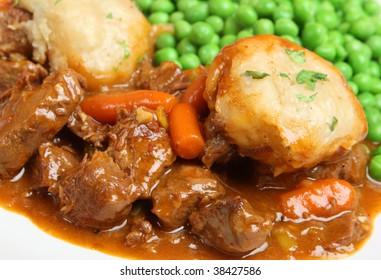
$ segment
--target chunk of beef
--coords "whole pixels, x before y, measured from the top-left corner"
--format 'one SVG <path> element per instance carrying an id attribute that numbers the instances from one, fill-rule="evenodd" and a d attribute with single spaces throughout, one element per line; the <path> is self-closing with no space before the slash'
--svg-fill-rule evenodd
<path id="1" fill-rule="evenodd" d="M 10 89 L 16 85 L 20 78 L 24 75 L 29 75 L 44 78 L 47 74 L 46 70 L 39 64 L 35 64 L 31 62 L 26 60 L 18 61 L 8 61 L 0 60 L 0 95 L 6 91 Z"/>
<path id="2" fill-rule="evenodd" d="M 225 190 L 218 180 L 208 169 L 194 165 L 180 165 L 174 167 L 171 171 L 152 192 L 153 207 L 152 211 L 162 222 L 165 227 L 176 228 L 185 225 L 190 214 L 200 206 L 204 206 L 221 197 L 225 194 Z"/>
<path id="3" fill-rule="evenodd" d="M 171 62 L 163 62 L 159 67 L 155 68 L 152 65 L 149 61 L 144 60 L 141 64 L 140 68 L 134 75 L 132 81 L 132 86 L 142 89 L 147 89 L 160 91 L 167 92 L 173 94 L 177 93 L 184 90 L 188 87 L 190 83 L 187 76 L 175 63 Z"/>
<path id="4" fill-rule="evenodd" d="M 366 177 L 366 167 L 370 156 L 367 150 L 366 146 L 360 143 L 354 146 L 350 152 L 342 158 L 338 160 L 332 162 L 328 162 L 322 163 L 318 165 L 314 168 L 306 171 L 306 174 L 310 177 L 317 179 L 336 178 L 345 180 L 351 183 L 351 184 L 358 185 L 362 183 Z"/>
<path id="5" fill-rule="evenodd" d="M 156 234 L 155 228 L 149 220 L 148 221 L 146 210 L 143 209 L 142 206 L 137 203 L 135 203 L 133 208 L 127 218 L 128 222 L 127 223 L 128 233 L 125 238 L 125 244 L 132 247 L 146 243 L 155 238 Z M 136 212 L 136 208 L 140 208 Z"/>
<path id="6" fill-rule="evenodd" d="M 70 69 L 57 72 L 44 79 L 43 84 L 36 87 L 31 85 L 26 78 L 15 87 L 10 94 L 9 100 L 4 107 L 0 119 L 0 178 L 9 178 L 19 171 L 40 145 L 53 137 L 60 131 L 67 122 L 69 117 L 79 102 L 83 93 L 77 74 Z"/>
<path id="7" fill-rule="evenodd" d="M 206 142 L 202 156 L 202 162 L 209 168 L 216 162 L 226 163 L 237 155 L 235 147 L 227 138 L 224 134 L 218 127 L 216 124 L 218 121 L 215 113 L 211 113 L 205 121 L 204 124 L 204 130 Z"/>
<path id="8" fill-rule="evenodd" d="M 91 117 L 86 114 L 81 110 L 80 106 L 77 106 L 75 110 L 71 115 L 68 122 L 67 127 L 75 134 L 87 142 L 92 144 L 93 146 L 98 148 L 102 148 L 105 144 L 110 127 L 106 124 L 102 124 L 97 122 Z"/>
<path id="9" fill-rule="evenodd" d="M 175 155 L 171 148 L 169 136 L 165 128 L 161 127 L 159 122 L 155 113 L 147 109 L 139 108 L 134 111 L 122 111 L 119 120 L 111 129 L 109 135 L 109 146 L 107 151 L 114 159 L 118 166 L 133 178 L 133 184 L 138 188 L 143 189 L 143 198 L 148 198 L 151 192 L 151 188 L 155 185 L 156 181 L 163 175 L 167 167 L 171 165 L 175 159 Z"/>
<path id="10" fill-rule="evenodd" d="M 103 152 L 95 152 L 91 159 L 85 158 L 76 169 L 76 171 L 64 177 L 61 183 L 59 193 L 61 212 L 64 218 L 79 225 L 99 229 L 108 229 L 120 224 L 125 220 L 131 208 L 133 202 L 141 195 L 140 190 L 133 185 L 129 176 L 124 172 L 118 166 L 109 155 Z"/>
<path id="11" fill-rule="evenodd" d="M 56 197 L 58 197 L 60 179 L 61 180 L 65 174 L 71 172 L 80 162 L 80 157 L 70 146 L 62 146 L 60 147 L 55 145 L 51 142 L 44 142 L 38 149 L 36 154 L 33 158 L 29 165 L 30 166 L 32 175 L 31 180 L 34 189 L 46 189 Z"/>
<path id="12" fill-rule="evenodd" d="M 220 250 L 229 253 L 243 253 L 251 251 L 259 247 L 265 243 L 270 233 L 272 226 L 272 222 L 262 217 L 255 212 L 248 201 L 238 196 L 233 198 L 229 197 L 220 200 L 191 214 L 189 220 L 192 227 L 191 231 L 201 237 L 206 244 L 211 245 Z"/>
<path id="13" fill-rule="evenodd" d="M 3 10 L 5 11 L 0 11 L 0 57 L 6 57 L 13 53 L 18 53 L 22 54 L 26 57 L 30 56 L 32 52 L 32 47 L 27 37 L 25 30 L 21 28 L 20 23 L 30 20 L 33 16 L 25 10 L 15 7 L 14 8 Z"/>

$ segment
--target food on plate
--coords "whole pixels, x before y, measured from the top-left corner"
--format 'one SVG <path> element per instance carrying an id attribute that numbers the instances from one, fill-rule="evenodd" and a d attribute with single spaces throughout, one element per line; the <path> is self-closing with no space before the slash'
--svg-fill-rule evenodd
<path id="1" fill-rule="evenodd" d="M 41 64 L 49 62 L 49 68 L 53 71 L 69 67 L 86 77 L 88 88 L 95 89 L 103 86 L 107 87 L 124 82 L 126 78 L 130 77 L 135 70 L 139 61 L 144 55 L 149 54 L 153 47 L 152 29 L 149 23 L 132 1 L 121 0 L 115 1 L 79 1 L 71 0 L 59 1 L 51 0 L 47 1 L 21 0 L 18 4 L 33 14 L 33 18 L 23 23 L 33 47 L 33 59 Z"/>
<path id="2" fill-rule="evenodd" d="M 248 1 L 235 5 L 231 0 L 187 1 L 73 0 L 51 1 L 20 0 L 0 3 L 0 206 L 25 215 L 41 228 L 62 239 L 116 256 L 141 259 L 318 259 L 345 257 L 359 250 L 371 234 L 374 217 L 381 211 L 381 195 L 378 183 L 380 148 L 376 140 L 379 108 L 375 106 L 377 86 L 366 93 L 368 78 L 379 80 L 379 65 L 370 67 L 371 73 L 365 72 L 357 56 L 346 57 L 328 52 L 324 33 L 338 26 L 329 19 L 308 13 L 312 1 L 282 1 Z M 345 50 L 354 48 L 355 40 L 369 40 L 370 55 L 377 59 L 377 38 L 358 29 L 357 23 L 348 27 L 352 35 L 336 35 L 351 41 Z M 315 8 L 349 12 L 337 2 L 324 1 Z M 352 81 L 348 81 L 351 71 L 357 72 L 353 79 L 361 93 L 357 96 Z M 364 4 L 364 12 L 373 10 Z"/>

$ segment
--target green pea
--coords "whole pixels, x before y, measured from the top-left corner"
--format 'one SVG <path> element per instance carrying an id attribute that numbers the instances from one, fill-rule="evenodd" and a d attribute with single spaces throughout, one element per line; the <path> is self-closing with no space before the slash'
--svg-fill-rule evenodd
<path id="1" fill-rule="evenodd" d="M 380 113 L 381 105 L 381 93 L 376 94 L 374 95 L 375 97 L 375 105 L 376 109 L 378 109 L 380 117 L 381 115 L 381 111 Z M 373 122 L 376 123 L 380 123 L 378 122 Z M 380 119 L 379 120 L 380 122 Z"/>
<path id="2" fill-rule="evenodd" d="M 336 61 L 343 61 L 347 58 L 348 54 L 348 53 L 345 48 L 341 45 L 337 45 L 336 48 Z"/>
<path id="3" fill-rule="evenodd" d="M 347 51 L 351 54 L 355 53 L 360 52 L 363 50 L 363 43 L 360 41 L 356 39 L 350 40 L 348 40 L 348 37 L 344 37 L 346 38 L 344 45 Z"/>
<path id="4" fill-rule="evenodd" d="M 244 30 L 240 31 L 237 35 L 237 39 L 240 39 L 249 37 L 253 36 L 253 33 L 248 30 Z"/>
<path id="5" fill-rule="evenodd" d="M 357 85 L 357 84 L 352 81 L 347 81 L 348 86 L 350 87 L 355 95 L 358 95 L 359 91 L 359 89 Z"/>
<path id="6" fill-rule="evenodd" d="M 220 39 L 220 37 L 216 34 L 214 34 L 210 42 L 208 43 L 212 44 L 219 45 Z"/>
<path id="7" fill-rule="evenodd" d="M 274 21 L 278 20 L 283 18 L 292 19 L 294 15 L 292 7 L 290 10 L 288 9 L 283 8 L 282 4 L 274 9 L 272 17 Z"/>
<path id="8" fill-rule="evenodd" d="M 367 137 L 372 141 L 377 142 L 381 142 L 381 125 L 379 124 L 372 124 L 374 125 L 369 125 L 368 129 L 368 133 Z M 371 167 L 372 159 L 371 162 L 369 166 L 370 169 Z M 381 157 L 381 156 L 375 156 L 377 157 Z M 373 160 L 375 158 L 374 156 Z"/>
<path id="9" fill-rule="evenodd" d="M 381 80 L 377 79 L 372 79 L 371 88 L 370 87 L 370 92 L 374 94 L 381 94 Z"/>
<path id="10" fill-rule="evenodd" d="M 199 58 L 196 54 L 189 53 L 182 55 L 179 59 L 179 60 L 184 70 L 197 68 L 201 63 Z"/>
<path id="11" fill-rule="evenodd" d="M 335 60 L 336 56 L 336 47 L 332 44 L 328 43 L 324 43 L 316 47 L 314 51 L 321 57 L 327 60 L 332 62 Z"/>
<path id="12" fill-rule="evenodd" d="M 171 23 L 175 23 L 176 22 L 184 19 L 184 13 L 180 11 L 177 11 L 173 12 L 170 16 L 170 21 Z"/>
<path id="13" fill-rule="evenodd" d="M 364 111 L 368 124 L 372 125 L 376 124 L 381 123 L 381 114 L 378 108 L 374 107 L 368 107 L 364 108 Z M 381 147 L 380 150 L 380 155 L 381 153 Z"/>
<path id="14" fill-rule="evenodd" d="M 184 13 L 188 10 L 192 8 L 194 6 L 198 4 L 200 2 L 197 0 L 180 0 L 177 2 L 177 6 L 178 10 Z"/>
<path id="15" fill-rule="evenodd" d="M 366 92 L 370 91 L 371 87 L 372 79 L 373 79 L 370 75 L 363 73 L 358 73 L 360 74 L 356 74 L 352 79 L 352 81 L 356 83 L 359 88 L 359 91 L 362 92 Z"/>
<path id="16" fill-rule="evenodd" d="M 305 26 L 302 32 L 302 39 L 303 45 L 310 49 L 314 49 L 315 48 L 323 42 L 324 42 L 327 36 L 327 30 L 325 26 L 319 23 L 315 22 L 310 22 L 305 25 Z"/>
<path id="17" fill-rule="evenodd" d="M 381 12 L 381 7 L 378 1 L 370 0 L 363 2 L 363 7 L 365 12 L 370 15 L 379 15 Z"/>
<path id="18" fill-rule="evenodd" d="M 299 37 L 295 37 L 288 35 L 282 35 L 281 38 L 283 38 L 297 44 L 301 46 L 301 44 L 302 46 L 301 41 Z"/>
<path id="19" fill-rule="evenodd" d="M 336 30 L 332 30 L 328 32 L 328 36 L 327 41 L 338 46 L 339 45 L 343 45 L 344 43 L 344 38 L 343 34 Z"/>
<path id="20" fill-rule="evenodd" d="M 274 1 L 270 0 L 260 0 L 262 1 L 258 1 L 255 7 L 255 9 L 257 12 L 259 17 L 270 17 L 274 11 L 276 7 L 276 5 Z"/>
<path id="21" fill-rule="evenodd" d="M 373 24 L 373 21 L 369 18 L 360 18 L 352 23 L 351 27 L 349 31 L 349 32 L 357 38 L 361 40 L 365 40 L 375 33 L 375 28 Z"/>
<path id="22" fill-rule="evenodd" d="M 338 31 L 344 34 L 345 34 L 349 31 L 350 27 L 350 23 L 348 22 L 342 22 L 342 24 L 341 22 L 337 28 Z"/>
<path id="23" fill-rule="evenodd" d="M 263 34 L 274 34 L 274 24 L 271 20 L 263 18 L 264 19 L 260 19 L 254 23 L 254 34 L 258 35 Z"/>
<path id="24" fill-rule="evenodd" d="M 201 46 L 198 51 L 198 55 L 202 64 L 206 66 L 210 66 L 213 61 L 215 57 L 218 53 L 220 49 L 219 48 L 217 45 L 211 44 L 208 44 Z"/>
<path id="25" fill-rule="evenodd" d="M 191 32 L 190 37 L 189 37 L 192 43 L 199 46 L 209 43 L 214 35 L 215 34 L 213 29 L 211 25 L 207 23 L 203 22 L 198 22 L 193 25 Z"/>
<path id="26" fill-rule="evenodd" d="M 162 62 L 167 61 L 173 61 L 178 59 L 178 54 L 176 50 L 176 49 L 168 47 L 169 48 L 164 48 L 157 51 L 154 55 L 154 61 L 155 65 L 160 65 Z"/>
<path id="27" fill-rule="evenodd" d="M 155 45 L 156 43 L 156 48 L 160 49 L 168 47 L 175 47 L 176 43 L 176 39 L 175 39 L 174 35 L 168 32 L 163 32 L 157 39 Z"/>
<path id="28" fill-rule="evenodd" d="M 332 3 L 328 1 L 324 1 L 324 3 L 323 1 L 317 11 L 317 13 L 331 12 L 335 12 L 335 8 L 333 4 Z"/>
<path id="29" fill-rule="evenodd" d="M 353 71 L 351 67 L 348 63 L 341 61 L 336 63 L 335 62 L 335 66 L 340 70 L 344 77 L 348 80 L 352 77 L 353 73 Z"/>
<path id="30" fill-rule="evenodd" d="M 153 2 L 153 0 L 135 0 L 136 4 L 138 7 L 142 12 L 146 12 L 149 11 Z"/>
<path id="31" fill-rule="evenodd" d="M 228 35 L 224 35 L 221 39 L 219 45 L 222 48 L 228 45 L 230 45 L 234 43 L 237 39 L 237 37 L 235 35 L 231 34 L 226 34 Z"/>
<path id="32" fill-rule="evenodd" d="M 317 13 L 316 16 L 316 21 L 322 24 L 328 29 L 332 29 L 336 28 L 339 23 L 339 20 L 335 12 L 325 12 L 323 13 Z"/>
<path id="33" fill-rule="evenodd" d="M 341 8 L 343 4 L 344 4 L 346 0 L 330 0 L 330 1 L 335 8 L 337 9 Z"/>
<path id="34" fill-rule="evenodd" d="M 169 21 L 169 15 L 167 13 L 161 12 L 154 12 L 156 13 L 152 13 L 148 18 L 149 22 L 152 24 L 157 24 L 168 23 Z"/>
<path id="35" fill-rule="evenodd" d="M 375 96 L 372 94 L 368 92 L 364 92 L 360 94 L 359 93 L 358 98 L 363 108 L 366 108 L 375 106 Z"/>
<path id="36" fill-rule="evenodd" d="M 299 32 L 299 28 L 297 24 L 293 21 L 290 19 L 282 18 L 284 19 L 279 19 L 275 21 L 275 34 L 280 36 L 283 35 L 297 36 Z"/>
<path id="37" fill-rule="evenodd" d="M 210 24 L 212 27 L 215 33 L 219 33 L 223 30 L 224 26 L 224 22 L 222 18 L 218 16 L 212 15 L 206 19 L 206 23 Z"/>
<path id="38" fill-rule="evenodd" d="M 367 55 L 363 53 L 351 53 L 353 54 L 349 54 L 348 61 L 352 68 L 354 72 L 354 73 L 358 73 L 362 72 L 366 70 L 370 62 L 368 55 Z"/>
<path id="39" fill-rule="evenodd" d="M 346 22 L 352 24 L 357 21 L 362 19 L 362 18 L 366 17 L 365 13 L 360 9 L 352 8 L 354 9 L 345 14 L 344 18 Z"/>
<path id="40" fill-rule="evenodd" d="M 175 9 L 175 7 L 173 3 L 171 1 L 167 0 L 154 0 L 152 4 L 150 9 L 151 11 L 151 13 L 158 12 L 163 12 L 168 14 L 172 13 Z"/>
<path id="41" fill-rule="evenodd" d="M 258 18 L 258 16 L 256 12 L 251 6 L 247 5 L 243 5 L 239 6 L 236 12 L 236 16 L 237 22 L 240 26 L 244 27 L 248 27 L 253 25 Z"/>
<path id="42" fill-rule="evenodd" d="M 373 149 L 372 156 L 381 155 L 381 146 L 378 146 L 374 151 Z"/>
<path id="43" fill-rule="evenodd" d="M 233 13 L 235 9 L 235 5 L 229 0 L 208 0 L 209 10 L 212 15 L 216 15 L 221 17 L 225 19 L 233 14 Z"/>
<path id="44" fill-rule="evenodd" d="M 311 21 L 314 19 L 315 11 L 315 6 L 312 0 L 295 0 L 294 3 L 294 12 L 296 21 L 300 24 L 306 24 L 306 23 Z"/>
<path id="45" fill-rule="evenodd" d="M 377 155 L 371 158 L 369 165 L 369 174 L 373 179 L 377 181 L 381 181 L 381 155 Z M 370 135 L 370 130 L 368 136 L 369 138 L 373 138 L 374 137 L 381 140 L 381 126 L 376 126 L 378 127 L 373 130 L 375 131 L 371 133 L 376 135 Z M 377 141 L 379 140 L 374 140 Z"/>
<path id="46" fill-rule="evenodd" d="M 373 23 L 375 27 L 375 33 L 379 35 L 381 35 L 381 22 L 379 17 L 373 17 L 372 20 L 373 18 Z"/>
<path id="47" fill-rule="evenodd" d="M 177 50 L 180 55 L 182 55 L 186 54 L 191 53 L 195 54 L 197 52 L 197 48 L 192 44 L 188 38 L 183 38 L 177 45 Z"/>
<path id="48" fill-rule="evenodd" d="M 231 34 L 236 34 L 238 33 L 240 29 L 236 20 L 235 17 L 228 17 L 225 21 L 223 32 L 224 35 Z"/>
<path id="49" fill-rule="evenodd" d="M 374 36 L 370 36 L 366 42 L 367 45 L 371 48 L 372 52 L 373 58 L 380 58 L 381 56 L 381 35 L 372 35 Z"/>
<path id="50" fill-rule="evenodd" d="M 380 64 L 374 61 L 370 61 L 368 67 L 365 72 L 366 73 L 372 76 L 372 77 L 379 78 L 381 77 L 381 69 Z"/>
<path id="51" fill-rule="evenodd" d="M 184 12 L 184 14 L 185 18 L 188 22 L 193 23 L 200 21 L 205 21 L 209 14 L 208 6 L 207 3 L 201 2 L 192 7 L 192 8 Z"/>
<path id="52" fill-rule="evenodd" d="M 184 20 L 179 20 L 174 23 L 175 37 L 179 40 L 180 40 L 187 37 L 191 34 L 192 27 L 191 24 Z"/>

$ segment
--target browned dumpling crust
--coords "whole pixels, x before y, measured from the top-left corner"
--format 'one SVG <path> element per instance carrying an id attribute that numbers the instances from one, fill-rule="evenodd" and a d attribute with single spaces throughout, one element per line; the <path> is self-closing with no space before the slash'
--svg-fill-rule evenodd
<path id="1" fill-rule="evenodd" d="M 212 64 L 204 95 L 212 112 L 216 113 L 220 128 L 238 148 L 240 153 L 272 166 L 276 175 L 285 172 L 291 172 L 301 168 L 312 167 L 322 161 L 331 159 L 350 150 L 353 145 L 364 139 L 367 133 L 367 124 L 365 115 L 359 102 L 338 70 L 330 63 L 312 52 L 286 40 L 272 35 L 262 35 L 243 39 L 223 49 Z"/>

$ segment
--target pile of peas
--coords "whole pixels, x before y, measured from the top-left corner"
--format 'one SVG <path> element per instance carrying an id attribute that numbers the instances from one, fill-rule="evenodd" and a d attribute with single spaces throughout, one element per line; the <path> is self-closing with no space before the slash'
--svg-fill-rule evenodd
<path id="1" fill-rule="evenodd" d="M 203 0 L 135 0 L 138 6 L 152 24 L 173 24 L 174 33 L 164 32 L 157 38 L 154 62 L 157 66 L 164 61 L 173 61 L 184 69 L 192 69 L 201 65 L 210 65 L 221 48 L 232 43 L 241 38 L 262 34 L 273 34 L 287 39 L 315 52 L 325 59 L 333 63 L 342 73 L 363 106 L 369 126 L 368 139 L 376 143 L 381 143 L 381 6 L 377 0 Z M 381 181 L 381 145 L 372 154 L 372 158 L 369 165 L 369 174 L 376 180 Z"/>

